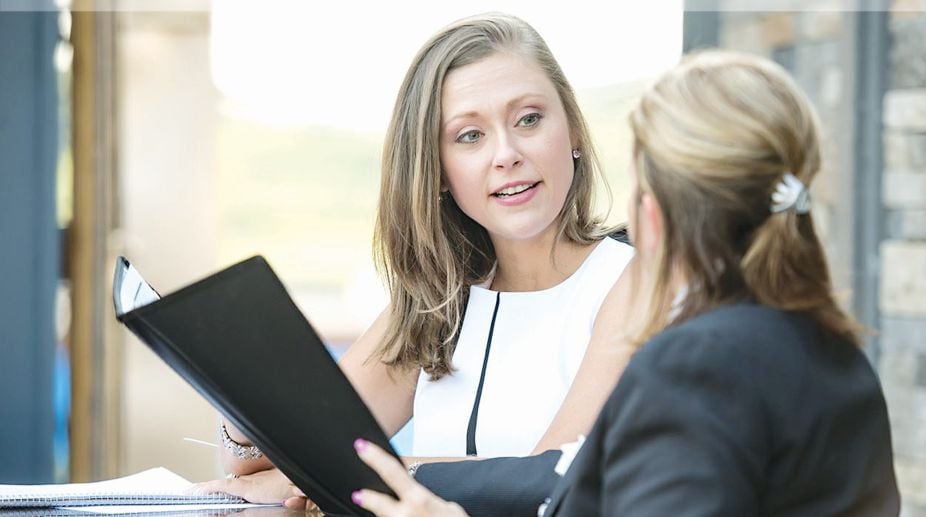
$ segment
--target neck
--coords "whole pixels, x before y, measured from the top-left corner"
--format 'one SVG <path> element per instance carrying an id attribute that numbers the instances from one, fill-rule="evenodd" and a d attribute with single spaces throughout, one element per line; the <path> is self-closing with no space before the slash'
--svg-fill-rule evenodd
<path id="1" fill-rule="evenodd" d="M 563 237 L 557 238 L 555 228 L 534 239 L 513 241 L 492 239 L 497 259 L 495 276 L 492 282 L 492 289 L 500 291 L 536 291 L 550 288 L 564 281 L 576 271 L 597 243 L 584 245 L 575 243 Z"/>
<path id="2" fill-rule="evenodd" d="M 687 275 L 682 267 L 676 265 L 671 268 L 670 273 L 671 277 L 668 284 L 674 297 L 685 288 L 687 290 L 689 281 Z"/>

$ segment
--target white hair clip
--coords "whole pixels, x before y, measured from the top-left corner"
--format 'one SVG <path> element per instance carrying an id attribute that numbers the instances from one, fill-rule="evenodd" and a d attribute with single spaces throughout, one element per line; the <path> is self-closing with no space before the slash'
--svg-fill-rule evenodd
<path id="1" fill-rule="evenodd" d="M 805 214 L 809 212 L 811 207 L 811 198 L 810 193 L 806 186 L 796 177 L 792 173 L 788 172 L 778 184 L 775 191 L 772 195 L 772 201 L 771 212 L 776 213 L 792 210 L 799 214 Z"/>

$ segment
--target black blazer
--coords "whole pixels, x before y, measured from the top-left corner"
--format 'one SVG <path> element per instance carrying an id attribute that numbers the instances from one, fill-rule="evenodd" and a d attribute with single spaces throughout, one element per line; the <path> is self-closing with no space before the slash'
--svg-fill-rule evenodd
<path id="1" fill-rule="evenodd" d="M 880 384 L 863 353 L 846 341 L 826 336 L 810 318 L 753 304 L 739 304 L 712 311 L 671 328 L 650 340 L 632 359 L 568 472 L 554 490 L 546 515 L 710 516 L 765 516 L 898 515 L 899 507 L 888 419 Z"/>

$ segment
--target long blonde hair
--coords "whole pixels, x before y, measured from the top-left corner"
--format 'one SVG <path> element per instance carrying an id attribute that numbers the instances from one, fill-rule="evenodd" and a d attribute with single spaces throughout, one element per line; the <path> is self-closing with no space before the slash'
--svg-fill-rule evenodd
<path id="1" fill-rule="evenodd" d="M 827 262 L 810 213 L 802 214 L 791 211 L 772 213 L 770 208 L 775 187 L 789 171 L 808 187 L 821 168 L 820 140 L 817 117 L 810 104 L 784 69 L 768 60 L 745 54 L 714 50 L 689 55 L 645 93 L 630 118 L 634 136 L 634 158 L 641 192 L 650 193 L 659 204 L 664 232 L 651 268 L 654 273 L 644 280 L 638 301 L 649 305 L 636 340 L 641 343 L 669 324 L 669 314 L 677 314 L 671 323 L 680 322 L 720 305 L 751 298 L 762 304 L 785 310 L 806 312 L 826 330 L 858 343 L 859 325 L 839 307 L 834 299 Z M 669 281 L 679 267 L 689 286 L 681 307 L 670 309 L 674 294 Z"/>
<path id="2" fill-rule="evenodd" d="M 451 371 L 451 360 L 471 285 L 485 280 L 495 262 L 495 253 L 487 231 L 461 211 L 450 196 L 440 200 L 441 169 L 439 151 L 442 84 L 449 71 L 476 62 L 498 51 L 515 52 L 534 61 L 552 82 L 565 109 L 571 133 L 583 155 L 575 163 L 574 179 L 560 214 L 559 234 L 576 243 L 589 243 L 601 238 L 600 222 L 591 214 L 596 184 L 603 181 L 591 139 L 573 91 L 544 41 L 531 26 L 514 16 L 492 13 L 459 20 L 434 35 L 415 56 L 400 88 L 384 144 L 380 195 L 374 239 L 374 256 L 390 292 L 390 320 L 384 339 L 374 357 L 393 367 L 421 367 L 435 380 Z"/>

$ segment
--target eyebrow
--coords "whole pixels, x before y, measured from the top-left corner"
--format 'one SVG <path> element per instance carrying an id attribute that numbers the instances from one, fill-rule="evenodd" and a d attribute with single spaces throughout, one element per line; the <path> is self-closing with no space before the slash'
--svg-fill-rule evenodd
<path id="1" fill-rule="evenodd" d="M 518 96 L 508 101 L 505 106 L 509 110 L 514 106 L 522 103 L 526 99 L 533 97 L 540 98 L 547 100 L 547 95 L 537 92 L 529 92 Z M 441 125 L 445 127 L 457 119 L 475 117 L 479 115 L 479 112 L 475 111 L 467 111 L 467 112 L 456 114 Z"/>

